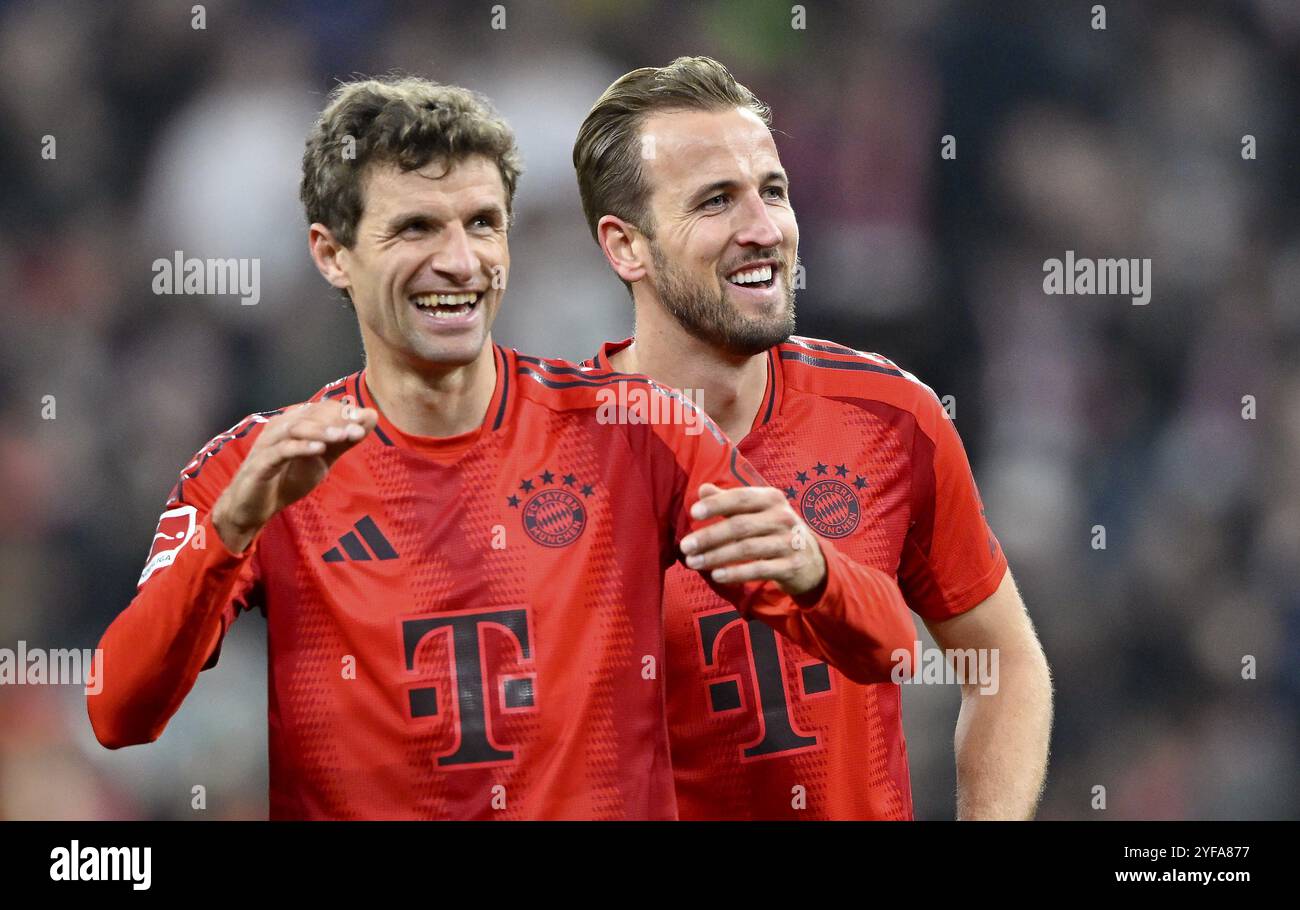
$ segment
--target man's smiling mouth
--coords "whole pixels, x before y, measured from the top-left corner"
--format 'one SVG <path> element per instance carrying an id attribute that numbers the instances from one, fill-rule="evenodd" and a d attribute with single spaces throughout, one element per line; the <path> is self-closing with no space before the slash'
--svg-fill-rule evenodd
<path id="1" fill-rule="evenodd" d="M 727 276 L 727 281 L 732 284 L 741 287 L 761 289 L 766 289 L 772 286 L 774 278 L 774 266 L 770 262 L 756 265 L 749 265 L 733 272 Z"/>
<path id="2" fill-rule="evenodd" d="M 484 292 L 461 292 L 457 293 L 429 293 L 412 295 L 409 299 L 416 307 L 428 312 L 435 318 L 452 319 L 469 314 L 478 306 L 482 299 Z"/>

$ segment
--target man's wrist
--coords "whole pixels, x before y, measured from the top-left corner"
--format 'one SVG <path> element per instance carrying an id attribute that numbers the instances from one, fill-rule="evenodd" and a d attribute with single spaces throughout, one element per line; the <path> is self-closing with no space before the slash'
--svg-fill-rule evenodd
<path id="1" fill-rule="evenodd" d="M 820 578 L 812 587 L 801 593 L 792 595 L 792 598 L 799 607 L 808 608 L 816 605 L 824 596 L 828 587 L 830 570 L 828 561 L 825 557 L 825 553 L 817 539 L 813 538 L 812 546 L 816 548 L 816 560 L 821 568 Z"/>
<path id="2" fill-rule="evenodd" d="M 211 518 L 213 527 L 222 543 L 232 555 L 242 555 L 248 548 L 260 529 L 254 528 L 241 527 L 230 519 L 222 501 L 218 500 L 212 511 Z"/>

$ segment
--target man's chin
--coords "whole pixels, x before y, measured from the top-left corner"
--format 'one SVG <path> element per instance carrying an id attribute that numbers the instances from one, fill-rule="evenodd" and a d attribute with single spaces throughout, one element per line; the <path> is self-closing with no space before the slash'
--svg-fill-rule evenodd
<path id="1" fill-rule="evenodd" d="M 481 355 L 486 342 L 486 336 L 477 335 L 472 339 L 468 338 L 451 340 L 440 344 L 431 344 L 426 338 L 413 346 L 413 358 L 421 366 L 442 370 L 466 366 L 475 362 Z"/>
<path id="2" fill-rule="evenodd" d="M 728 336 L 722 343 L 722 347 L 729 353 L 735 356 L 750 357 L 764 352 L 772 347 L 785 341 L 789 338 L 791 332 L 769 332 L 763 333 L 753 332 L 751 333 L 738 333 Z"/>
<path id="3" fill-rule="evenodd" d="M 794 332 L 794 321 L 783 301 L 774 311 L 740 315 L 718 333 L 722 346 L 732 354 L 741 355 L 755 355 L 787 340 Z"/>
<path id="4" fill-rule="evenodd" d="M 785 316 L 747 319 L 739 316 L 734 310 L 728 313 L 675 313 L 678 322 L 689 334 L 732 356 L 752 356 L 763 352 L 789 338 L 793 331 L 793 321 Z"/>

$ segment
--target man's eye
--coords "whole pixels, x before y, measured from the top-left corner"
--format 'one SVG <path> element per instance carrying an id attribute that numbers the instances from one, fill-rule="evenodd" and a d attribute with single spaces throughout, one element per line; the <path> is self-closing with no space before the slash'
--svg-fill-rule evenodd
<path id="1" fill-rule="evenodd" d="M 703 207 L 717 207 L 726 201 L 726 197 L 725 194 L 720 194 L 706 200 L 703 204 Z"/>
<path id="2" fill-rule="evenodd" d="M 771 198 L 784 199 L 786 195 L 784 187 L 778 186 L 770 186 L 764 191 L 771 194 Z"/>

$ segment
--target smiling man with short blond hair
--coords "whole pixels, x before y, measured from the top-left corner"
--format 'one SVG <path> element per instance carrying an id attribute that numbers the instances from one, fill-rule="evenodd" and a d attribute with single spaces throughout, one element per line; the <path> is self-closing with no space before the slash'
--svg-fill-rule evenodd
<path id="1" fill-rule="evenodd" d="M 908 602 L 944 648 L 999 649 L 1000 687 L 995 695 L 965 684 L 956 738 L 959 818 L 1032 818 L 1043 785 L 1052 710 L 1048 666 L 984 512 L 960 438 L 932 390 L 885 357 L 794 335 L 798 226 L 765 104 L 710 57 L 682 57 L 663 67 L 645 67 L 624 75 L 603 93 L 581 127 L 572 153 L 584 210 L 592 233 L 611 267 L 634 297 L 635 338 L 603 346 L 591 365 L 645 374 L 670 386 L 700 391 L 707 411 L 817 534 L 863 564 L 896 577 Z M 682 818 L 909 819 L 914 814 L 897 684 L 859 685 L 729 608 L 696 573 L 680 567 L 670 571 L 665 596 L 670 736 Z M 738 551 L 728 547 L 685 564 L 706 573 Z"/>

